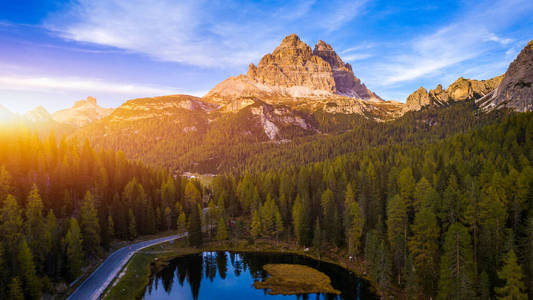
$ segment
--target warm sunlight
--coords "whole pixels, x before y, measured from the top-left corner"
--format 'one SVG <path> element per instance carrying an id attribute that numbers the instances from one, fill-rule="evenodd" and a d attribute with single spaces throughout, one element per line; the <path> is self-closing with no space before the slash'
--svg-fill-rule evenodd
<path id="1" fill-rule="evenodd" d="M 197 299 L 267 300 L 488 299 L 533 299 L 533 0 L 390 1 L 378 0 L 283 1 L 109 0 L 43 1 L 19 0 L 0 3 L 0 299 L 134 300 Z"/>

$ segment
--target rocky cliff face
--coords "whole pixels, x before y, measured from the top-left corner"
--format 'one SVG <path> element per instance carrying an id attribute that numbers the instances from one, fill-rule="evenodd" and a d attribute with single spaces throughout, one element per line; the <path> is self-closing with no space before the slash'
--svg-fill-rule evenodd
<path id="1" fill-rule="evenodd" d="M 445 105 L 452 101 L 463 101 L 467 100 L 478 99 L 493 92 L 501 81 L 503 77 L 503 75 L 487 80 L 482 80 L 466 79 L 461 77 L 451 84 L 445 91 L 439 83 L 436 88 L 431 90 L 428 92 L 425 88 L 421 87 L 410 95 L 408 97 L 406 101 L 409 110 L 417 110 L 428 105 Z"/>
<path id="2" fill-rule="evenodd" d="M 271 54 L 267 54 L 262 58 L 257 66 L 251 64 L 246 76 L 250 79 L 265 87 L 266 89 L 271 88 L 275 91 L 291 93 L 287 88 L 299 87 L 311 93 L 316 90 L 334 93 L 336 88 L 331 65 L 320 57 L 313 55 L 313 52 L 309 46 L 300 40 L 298 36 L 293 34 L 284 38 L 281 43 Z"/>
<path id="3" fill-rule="evenodd" d="M 516 111 L 523 112 L 533 110 L 533 41 L 530 41 L 508 68 L 499 85 L 493 92 L 478 100 L 478 103 L 482 108 L 488 110 L 500 108 L 509 108 Z"/>
<path id="4" fill-rule="evenodd" d="M 426 89 L 422 87 L 420 87 L 420 88 L 411 94 L 410 94 L 406 100 L 406 105 L 411 109 L 418 109 L 424 106 L 432 104 L 428 93 Z"/>
<path id="5" fill-rule="evenodd" d="M 296 35 L 292 34 L 284 38 L 279 46 L 272 53 L 264 55 L 258 65 L 250 64 L 247 74 L 229 78 L 212 89 L 206 96 L 206 100 L 222 103 L 229 103 L 239 98 L 252 97 L 271 103 L 290 102 L 296 98 L 316 99 L 332 98 L 340 101 L 339 96 L 361 99 L 381 99 L 371 91 L 354 75 L 350 64 L 345 64 L 332 48 L 332 47 L 323 41 L 319 41 L 313 50 Z"/>
<path id="6" fill-rule="evenodd" d="M 335 84 L 335 93 L 346 96 L 361 99 L 367 99 L 372 97 L 379 98 L 379 97 L 367 88 L 353 73 L 352 66 L 348 63 L 345 64 L 330 45 L 320 40 L 315 46 L 313 53 L 316 56 L 320 57 L 328 63 L 332 69 L 333 77 Z"/>
<path id="7" fill-rule="evenodd" d="M 71 125 L 75 127 L 82 127 L 87 125 L 93 122 L 101 119 L 107 116 L 113 112 L 113 109 L 103 108 L 98 105 L 96 99 L 93 97 L 87 97 L 87 100 L 81 100 L 76 102 L 72 108 L 67 109 L 58 111 L 53 114 L 53 118 L 56 122 Z"/>

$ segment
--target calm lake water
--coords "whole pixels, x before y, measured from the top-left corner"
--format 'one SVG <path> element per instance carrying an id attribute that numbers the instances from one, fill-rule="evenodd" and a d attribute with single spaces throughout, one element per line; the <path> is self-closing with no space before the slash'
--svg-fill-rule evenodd
<path id="1" fill-rule="evenodd" d="M 301 256 L 289 254 L 244 253 L 224 252 L 204 252 L 199 254 L 185 256 L 172 260 L 166 268 L 153 275 L 142 299 L 160 300 L 169 299 L 177 300 L 202 299 L 232 299 L 236 300 L 245 299 L 287 299 L 378 299 L 371 290 L 367 281 L 359 278 L 350 271 L 335 265 L 318 261 Z M 330 277 L 334 288 L 341 291 L 342 295 L 328 294 L 309 294 L 285 296 L 281 295 L 271 296 L 264 290 L 258 290 L 253 287 L 254 281 L 268 277 L 267 273 L 263 271 L 263 266 L 270 263 L 301 264 L 317 269 Z"/>

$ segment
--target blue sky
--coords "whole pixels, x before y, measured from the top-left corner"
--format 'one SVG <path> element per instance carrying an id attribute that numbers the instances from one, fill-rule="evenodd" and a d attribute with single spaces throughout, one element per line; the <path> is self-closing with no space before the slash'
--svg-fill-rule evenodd
<path id="1" fill-rule="evenodd" d="M 508 65 L 533 36 L 533 0 L 457 1 L 376 1 L 364 0 L 342 1 L 212 1 L 85 0 L 69 1 L 47 0 L 0 0 L 0 103 L 15 112 L 24 112 L 40 104 L 52 112 L 72 105 L 74 101 L 92 95 L 105 107 L 116 107 L 130 98 L 180 93 L 202 96 L 215 85 L 229 76 L 246 73 L 249 62 L 257 63 L 263 55 L 272 51 L 287 34 L 295 33 L 312 47 L 320 39 L 330 43 L 344 61 L 351 63 L 355 74 L 371 89 L 383 98 L 404 101 L 407 95 L 419 87 L 434 88 L 439 82 L 445 87 L 459 77 L 487 79 L 503 73 Z"/>

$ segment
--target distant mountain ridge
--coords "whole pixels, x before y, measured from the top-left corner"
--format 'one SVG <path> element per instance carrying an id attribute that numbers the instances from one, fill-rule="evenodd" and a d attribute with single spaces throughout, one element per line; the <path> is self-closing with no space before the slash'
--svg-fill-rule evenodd
<path id="1" fill-rule="evenodd" d="M 478 99 L 493 92 L 503 79 L 503 75 L 501 75 L 488 80 L 482 80 L 466 79 L 461 77 L 451 84 L 444 90 L 441 84 L 428 92 L 425 88 L 421 87 L 407 97 L 406 102 L 407 107 L 411 110 L 417 110 L 425 106 L 432 105 L 442 106 L 448 104 L 452 101 L 461 101 Z"/>
<path id="2" fill-rule="evenodd" d="M 107 116 L 112 113 L 115 109 L 107 108 L 102 108 L 97 104 L 97 100 L 93 97 L 88 96 L 86 100 L 81 100 L 76 102 L 73 107 L 55 112 L 52 116 L 54 120 L 60 123 L 67 124 L 76 127 L 82 127 L 87 125 L 93 122 L 101 119 Z"/>
<path id="3" fill-rule="evenodd" d="M 184 166 L 191 169 L 208 169 L 215 173 L 228 157 L 237 160 L 249 154 L 250 149 L 262 148 L 266 143 L 272 147 L 292 141 L 296 143 L 314 136 L 342 135 L 356 126 L 376 126 L 377 123 L 396 119 L 408 112 L 428 107 L 433 111 L 456 102 L 469 102 L 462 106 L 472 110 L 472 117 L 478 116 L 475 101 L 486 110 L 507 107 L 517 110 L 531 110 L 530 68 L 531 50 L 523 51 L 505 74 L 488 80 L 479 80 L 459 78 L 445 89 L 440 85 L 429 91 L 422 87 L 409 96 L 405 103 L 383 100 L 363 84 L 354 74 L 351 65 L 343 62 L 337 53 L 326 42 L 318 41 L 313 50 L 295 35 L 285 37 L 273 52 L 265 55 L 257 65 L 250 64 L 247 74 L 228 78 L 217 85 L 202 98 L 186 95 L 173 95 L 129 100 L 116 109 L 102 109 L 92 97 L 79 101 L 71 108 L 54 113 L 52 123 L 68 124 L 72 136 L 81 140 L 88 138 L 95 146 L 124 152 L 129 158 L 141 159 L 150 164 L 169 167 Z M 420 126 L 432 127 L 440 121 L 429 118 L 420 122 Z M 522 102 L 516 103 L 512 99 L 500 101 L 501 97 L 518 94 Z M 39 109 L 33 119 L 37 120 L 50 118 Z"/>

